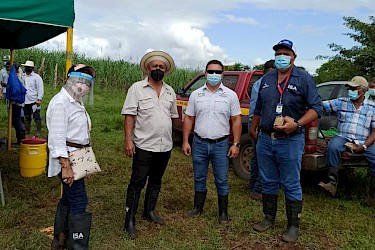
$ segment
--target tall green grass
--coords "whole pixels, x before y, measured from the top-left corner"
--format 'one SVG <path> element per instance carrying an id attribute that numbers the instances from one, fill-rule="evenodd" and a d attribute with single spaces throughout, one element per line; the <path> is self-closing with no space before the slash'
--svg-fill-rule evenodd
<path id="1" fill-rule="evenodd" d="M 143 77 L 143 73 L 138 64 L 131 63 L 124 60 L 112 60 L 108 58 L 92 59 L 80 54 L 73 54 L 73 63 L 81 63 L 89 65 L 95 68 L 97 75 L 95 84 L 101 87 L 122 89 L 127 90 L 131 85 L 133 83 L 142 79 Z M 49 51 L 37 48 L 15 50 L 15 61 L 19 64 L 25 63 L 26 60 L 33 60 L 36 67 L 35 71 L 41 75 L 45 83 L 49 84 L 54 82 L 54 70 L 57 63 L 58 80 L 59 79 L 58 83 L 62 84 L 64 79 L 65 71 L 65 52 L 59 51 Z M 193 70 L 177 68 L 168 76 L 164 80 L 175 89 L 182 87 L 197 74 L 199 70 Z M 9 50 L 0 49 L 0 53 L 1 57 L 9 54 Z M 43 59 L 44 61 L 44 65 L 42 71 L 40 69 Z"/>

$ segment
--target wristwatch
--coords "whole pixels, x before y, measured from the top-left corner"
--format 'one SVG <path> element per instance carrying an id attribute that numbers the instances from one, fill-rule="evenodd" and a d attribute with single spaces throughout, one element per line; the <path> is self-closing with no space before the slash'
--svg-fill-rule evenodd
<path id="1" fill-rule="evenodd" d="M 297 124 L 297 130 L 299 130 L 303 129 L 303 126 L 296 120 L 293 121 Z"/>
<path id="2" fill-rule="evenodd" d="M 237 143 L 232 144 L 234 145 L 239 148 L 240 148 L 240 143 L 237 142 Z"/>
<path id="3" fill-rule="evenodd" d="M 367 149 L 367 147 L 364 143 L 362 146 L 364 151 L 368 150 Z"/>

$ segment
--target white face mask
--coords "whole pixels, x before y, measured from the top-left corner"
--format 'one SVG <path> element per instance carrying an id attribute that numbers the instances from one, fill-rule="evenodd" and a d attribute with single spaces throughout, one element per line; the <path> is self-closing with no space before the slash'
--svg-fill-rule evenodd
<path id="1" fill-rule="evenodd" d="M 368 94 L 371 96 L 375 96 L 375 89 L 371 88 L 368 89 Z"/>

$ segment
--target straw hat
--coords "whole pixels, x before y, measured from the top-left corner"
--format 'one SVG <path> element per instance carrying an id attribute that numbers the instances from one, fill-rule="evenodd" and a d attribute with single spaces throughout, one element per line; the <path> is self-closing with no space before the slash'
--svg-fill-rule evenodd
<path id="1" fill-rule="evenodd" d="M 164 74 L 166 76 L 170 74 L 174 69 L 175 66 L 173 58 L 167 53 L 162 51 L 152 51 L 150 52 L 145 54 L 141 60 L 140 65 L 141 68 L 143 72 L 147 74 L 147 68 L 150 63 L 151 62 L 155 60 L 160 60 L 166 63 L 166 70 Z"/>
<path id="2" fill-rule="evenodd" d="M 21 65 L 26 67 L 30 67 L 34 68 L 34 62 L 32 61 L 27 60 L 25 63 L 26 64 L 21 64 Z"/>

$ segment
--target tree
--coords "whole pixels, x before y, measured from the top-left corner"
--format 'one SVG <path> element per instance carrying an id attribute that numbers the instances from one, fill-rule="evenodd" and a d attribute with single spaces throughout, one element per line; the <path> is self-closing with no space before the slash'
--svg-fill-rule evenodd
<path id="1" fill-rule="evenodd" d="M 315 79 L 318 83 L 333 80 L 349 80 L 355 75 L 361 75 L 368 79 L 375 76 L 375 16 L 369 16 L 369 23 L 362 22 L 352 17 L 344 17 L 344 25 L 353 30 L 354 32 L 345 34 L 360 44 L 349 49 L 344 48 L 340 45 L 333 43 L 328 45 L 332 51 L 337 52 L 337 54 L 331 57 L 323 56 L 320 55 L 315 58 L 320 59 L 329 59 L 328 62 L 323 64 L 317 71 L 317 75 Z"/>
<path id="2" fill-rule="evenodd" d="M 236 63 L 232 65 L 225 65 L 224 67 L 225 71 L 245 71 L 250 69 L 251 68 L 247 65 L 245 65 L 241 63 Z"/>
<path id="3" fill-rule="evenodd" d="M 264 68 L 264 64 L 258 64 L 260 65 L 255 65 L 253 68 L 253 70 L 263 70 Z"/>

